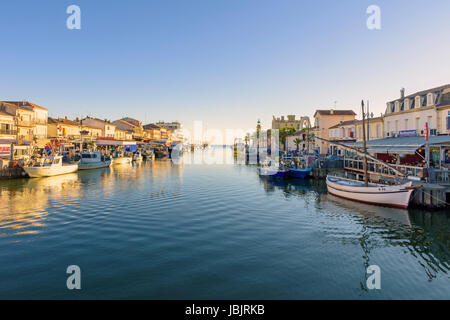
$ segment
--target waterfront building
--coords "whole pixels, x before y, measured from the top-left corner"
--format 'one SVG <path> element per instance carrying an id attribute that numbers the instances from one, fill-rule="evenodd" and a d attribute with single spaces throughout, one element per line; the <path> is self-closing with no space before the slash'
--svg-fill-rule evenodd
<path id="1" fill-rule="evenodd" d="M 316 110 L 314 117 L 316 130 L 315 128 L 314 132 L 315 136 L 321 138 L 326 139 L 330 139 L 330 128 L 342 122 L 355 120 L 356 113 L 352 110 L 341 110 L 330 109 L 326 110 Z M 315 143 L 318 152 L 322 154 L 326 154 L 334 150 L 330 150 L 330 144 L 324 141 L 316 139 Z"/>
<path id="2" fill-rule="evenodd" d="M 47 127 L 48 109 L 28 101 L 4 101 L 3 103 L 2 109 L 7 112 L 14 115 L 17 119 L 15 119 L 18 133 L 18 139 L 30 143 L 33 141 L 38 142 L 44 142 L 47 138 Z"/>
<path id="3" fill-rule="evenodd" d="M 113 137 L 117 140 L 133 140 L 133 130 L 125 130 L 121 129 L 118 127 L 116 127 L 115 133 L 115 137 Z"/>
<path id="4" fill-rule="evenodd" d="M 132 132 L 132 139 L 138 140 L 142 140 L 144 136 L 144 130 L 141 121 L 128 117 L 126 117 L 119 120 L 114 121 L 113 124 L 118 128 L 126 132 Z"/>
<path id="5" fill-rule="evenodd" d="M 431 136 L 450 133 L 450 124 L 449 119 L 450 115 L 448 106 L 450 103 L 450 84 L 418 92 L 405 96 L 405 89 L 400 90 L 400 96 L 398 99 L 388 102 L 384 118 L 384 131 L 386 137 L 413 136 L 423 136 L 425 133 L 425 124 L 428 123 L 429 133 Z"/>
<path id="6" fill-rule="evenodd" d="M 278 129 L 278 130 L 284 127 L 292 127 L 296 128 L 297 131 L 302 129 L 310 125 L 310 122 L 309 117 L 301 117 L 297 120 L 295 115 L 288 115 L 286 119 L 284 116 L 278 117 L 273 116 L 272 123 L 272 129 Z"/>
<path id="7" fill-rule="evenodd" d="M 17 130 L 16 143 L 29 145 L 33 142 L 34 136 L 34 126 L 35 128 L 34 120 L 34 112 L 31 106 L 27 105 L 26 101 L 19 103 L 13 103 L 5 101 L 1 103 L 1 111 L 13 115 L 15 124 Z"/>
<path id="8" fill-rule="evenodd" d="M 97 118 L 93 118 L 89 116 L 82 120 L 82 124 L 93 128 L 100 129 L 101 131 L 101 136 L 107 138 L 114 138 L 116 125 L 112 123 L 108 120 L 102 120 Z"/>
<path id="9" fill-rule="evenodd" d="M 381 139 L 384 138 L 384 116 L 369 118 L 365 120 L 365 129 L 366 139 L 369 140 Z M 363 141 L 363 133 L 362 129 L 363 125 L 362 120 L 359 120 L 355 122 L 356 141 Z"/>
<path id="10" fill-rule="evenodd" d="M 80 139 L 81 135 L 81 124 L 78 122 L 70 120 L 67 117 L 63 118 L 55 118 L 49 117 L 48 120 L 48 130 L 47 128 L 49 138 L 66 138 L 70 140 Z"/>
<path id="11" fill-rule="evenodd" d="M 344 144 L 356 142 L 357 138 L 356 130 L 357 126 L 358 120 L 349 120 L 347 121 L 341 121 L 337 124 L 329 128 L 329 139 L 333 141 L 339 142 Z M 330 153 L 336 155 L 343 155 L 343 150 L 339 146 L 331 145 L 330 148 Z M 362 124 L 361 127 L 362 129 Z"/>
<path id="12" fill-rule="evenodd" d="M 16 141 L 17 137 L 17 132 L 15 123 L 13 115 L 5 112 L 0 111 L 0 143 L 11 143 Z"/>
<path id="13" fill-rule="evenodd" d="M 161 140 L 161 127 L 155 124 L 148 124 L 143 126 L 144 130 L 144 135 L 145 139 L 150 141 L 155 140 Z"/>
<path id="14" fill-rule="evenodd" d="M 158 126 L 167 130 L 168 141 L 174 143 L 181 142 L 184 140 L 182 124 L 179 121 L 169 122 L 160 121 L 155 124 L 158 125 Z"/>

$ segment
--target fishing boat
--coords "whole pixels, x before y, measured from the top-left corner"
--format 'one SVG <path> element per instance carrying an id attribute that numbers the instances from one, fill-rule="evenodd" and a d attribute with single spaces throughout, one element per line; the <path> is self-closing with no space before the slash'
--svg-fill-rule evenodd
<path id="1" fill-rule="evenodd" d="M 142 153 L 143 160 L 150 161 L 148 160 L 153 160 L 155 156 L 154 155 L 153 151 L 148 149 L 147 149 L 142 152 Z"/>
<path id="2" fill-rule="evenodd" d="M 268 163 L 259 168 L 258 169 L 258 173 L 260 177 L 274 178 L 279 179 L 284 179 L 288 177 L 288 170 L 284 169 L 283 167 L 277 166 L 271 166 L 271 162 L 269 161 Z"/>
<path id="3" fill-rule="evenodd" d="M 363 151 L 358 150 L 337 142 L 333 142 L 322 138 L 317 138 L 351 151 L 363 157 L 363 163 L 364 181 L 333 176 L 328 175 L 326 179 L 327 189 L 330 194 L 350 200 L 376 205 L 403 208 L 408 208 L 412 192 L 422 186 L 412 186 L 412 181 L 405 182 L 401 183 L 400 181 L 406 178 L 404 173 L 400 172 L 387 164 L 373 157 L 367 153 L 365 130 L 363 130 Z M 367 160 L 368 158 L 380 165 L 389 169 L 397 175 L 397 184 L 392 185 L 375 183 L 369 183 L 368 179 Z M 362 102 L 362 123 L 364 129 L 365 127 L 365 119 L 364 102 Z"/>
<path id="4" fill-rule="evenodd" d="M 44 158 L 42 161 L 36 163 L 32 166 L 23 168 L 26 173 L 31 177 L 35 178 L 40 177 L 47 177 L 60 175 L 65 174 L 72 173 L 78 170 L 78 164 L 65 164 L 62 160 L 62 156 L 52 156 Z"/>
<path id="5" fill-rule="evenodd" d="M 79 170 L 85 170 L 101 168 L 109 167 L 111 164 L 112 160 L 108 157 L 103 156 L 100 152 L 82 152 L 80 158 L 78 165 Z"/>
<path id="6" fill-rule="evenodd" d="M 305 169 L 297 168 L 291 168 L 288 170 L 288 174 L 290 178 L 300 179 L 304 179 L 308 177 L 311 174 L 312 170 L 311 168 L 303 168 Z"/>
<path id="7" fill-rule="evenodd" d="M 136 151 L 133 155 L 132 157 L 132 161 L 137 162 L 141 162 L 143 160 L 143 156 L 142 156 L 140 151 Z"/>
<path id="8" fill-rule="evenodd" d="M 167 147 L 157 147 L 159 148 L 155 148 L 154 152 L 155 156 L 155 158 L 159 159 L 163 159 L 168 157 L 168 151 Z"/>
<path id="9" fill-rule="evenodd" d="M 371 204 L 399 208 L 408 208 L 410 198 L 414 188 L 411 181 L 398 185 L 390 185 L 370 183 L 366 187 L 363 181 L 359 181 L 345 178 L 331 176 L 327 176 L 326 181 L 327 187 L 330 194 L 350 200 Z"/>
<path id="10" fill-rule="evenodd" d="M 125 156 L 124 154 L 120 153 L 115 153 L 113 157 L 112 165 L 130 164 L 132 161 L 132 157 Z"/>

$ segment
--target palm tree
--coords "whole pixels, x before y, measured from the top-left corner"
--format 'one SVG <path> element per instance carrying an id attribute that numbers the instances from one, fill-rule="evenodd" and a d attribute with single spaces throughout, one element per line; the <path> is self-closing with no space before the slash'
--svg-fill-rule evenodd
<path id="1" fill-rule="evenodd" d="M 297 138 L 292 142 L 294 142 L 296 146 L 297 152 L 299 152 L 299 146 L 302 141 L 301 139 Z"/>

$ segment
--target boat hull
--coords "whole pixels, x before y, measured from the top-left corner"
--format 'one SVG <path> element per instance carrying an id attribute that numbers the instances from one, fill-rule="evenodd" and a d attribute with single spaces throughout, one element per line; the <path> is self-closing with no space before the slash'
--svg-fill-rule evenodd
<path id="1" fill-rule="evenodd" d="M 113 161 L 113 165 L 128 164 L 132 162 L 132 158 L 130 157 L 121 157 L 117 158 L 114 158 Z"/>
<path id="2" fill-rule="evenodd" d="M 308 169 L 289 169 L 288 173 L 290 178 L 303 179 L 307 178 L 310 174 L 312 170 L 311 168 L 306 168 Z"/>
<path id="3" fill-rule="evenodd" d="M 273 169 L 263 168 L 259 168 L 259 176 L 264 177 L 280 179 L 284 179 L 288 177 L 288 171 L 285 171 Z"/>
<path id="4" fill-rule="evenodd" d="M 107 160 L 107 161 L 96 162 L 90 163 L 79 163 L 78 168 L 80 170 L 89 170 L 94 169 L 105 168 L 110 166 L 112 161 L 111 160 Z"/>
<path id="5" fill-rule="evenodd" d="M 406 189 L 411 186 L 411 183 L 401 185 L 391 186 L 378 185 L 372 184 L 368 187 L 351 185 L 346 185 L 338 182 L 338 180 L 334 180 L 328 177 L 326 181 L 328 192 L 333 195 L 350 200 L 375 205 L 408 209 L 412 189 Z"/>
<path id="6" fill-rule="evenodd" d="M 34 178 L 44 177 L 48 177 L 66 174 L 75 172 L 79 169 L 77 164 L 72 164 L 70 165 L 55 166 L 41 167 L 24 167 L 25 172 L 31 177 Z"/>

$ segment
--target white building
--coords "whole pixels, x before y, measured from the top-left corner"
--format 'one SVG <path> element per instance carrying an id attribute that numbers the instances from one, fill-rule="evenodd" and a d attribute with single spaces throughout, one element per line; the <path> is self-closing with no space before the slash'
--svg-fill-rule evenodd
<path id="1" fill-rule="evenodd" d="M 429 134 L 434 135 L 450 133 L 449 123 L 448 104 L 450 104 L 450 84 L 422 91 L 406 96 L 403 88 L 401 91 L 400 99 L 388 102 L 384 118 L 384 123 L 385 137 L 410 136 L 420 136 L 424 135 L 425 129 L 425 124 L 428 123 Z"/>

